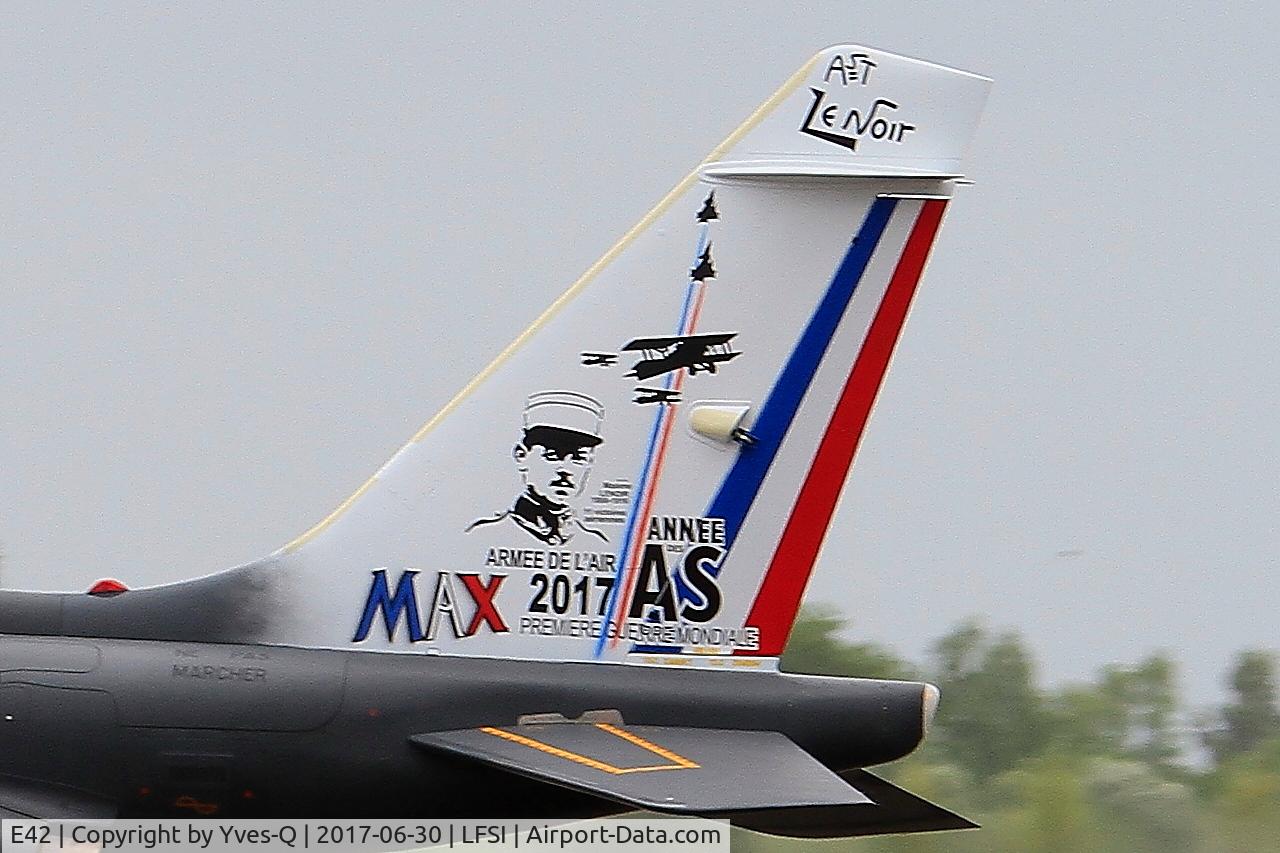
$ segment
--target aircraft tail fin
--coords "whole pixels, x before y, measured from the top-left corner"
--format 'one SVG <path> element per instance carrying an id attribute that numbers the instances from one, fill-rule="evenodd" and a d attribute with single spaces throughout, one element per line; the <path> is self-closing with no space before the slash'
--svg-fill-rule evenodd
<path id="1" fill-rule="evenodd" d="M 601 660 L 739 667 L 773 665 L 781 651 L 957 178 L 962 155 L 988 92 L 987 78 L 871 49 L 843 44 L 815 55 L 333 514 L 272 557 L 274 610 L 264 618 L 264 640 L 293 645 L 541 659 Z"/>

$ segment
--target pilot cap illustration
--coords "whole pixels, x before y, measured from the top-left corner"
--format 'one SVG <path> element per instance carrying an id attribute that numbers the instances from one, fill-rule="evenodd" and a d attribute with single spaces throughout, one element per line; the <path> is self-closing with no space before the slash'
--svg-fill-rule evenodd
<path id="1" fill-rule="evenodd" d="M 524 427 L 527 434 L 553 430 L 577 441 L 583 446 L 594 447 L 603 441 L 599 434 L 604 414 L 603 406 L 594 399 L 581 394 L 565 391 L 547 391 L 534 394 L 528 398 L 524 413 Z"/>

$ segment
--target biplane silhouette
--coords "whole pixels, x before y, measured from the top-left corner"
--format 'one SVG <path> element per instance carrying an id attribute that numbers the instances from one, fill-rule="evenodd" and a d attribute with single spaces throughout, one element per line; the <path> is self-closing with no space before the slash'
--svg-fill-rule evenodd
<path id="1" fill-rule="evenodd" d="M 634 389 L 635 396 L 633 402 L 640 405 L 655 404 L 669 404 L 674 405 L 680 403 L 680 392 L 673 390 L 648 388 L 640 386 Z"/>
<path id="2" fill-rule="evenodd" d="M 680 369 L 687 369 L 692 376 L 701 371 L 716 373 L 718 364 L 732 360 L 743 353 L 733 350 L 729 342 L 736 336 L 735 332 L 686 336 L 642 338 L 634 339 L 622 347 L 623 351 L 642 351 L 645 357 L 634 365 L 627 375 L 642 380 Z"/>
<path id="3" fill-rule="evenodd" d="M 581 352 L 582 366 L 592 366 L 609 367 L 615 364 L 618 359 L 618 355 L 614 353 L 590 352 Z"/>

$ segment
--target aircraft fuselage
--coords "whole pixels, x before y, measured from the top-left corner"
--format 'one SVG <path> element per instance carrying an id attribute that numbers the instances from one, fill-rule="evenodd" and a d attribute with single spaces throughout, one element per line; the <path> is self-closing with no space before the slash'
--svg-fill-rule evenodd
<path id="1" fill-rule="evenodd" d="M 550 712 L 573 718 L 588 710 L 617 709 L 629 724 L 779 730 L 833 770 L 862 767 L 896 759 L 913 750 L 922 738 L 922 684 L 605 664 L 536 662 L 163 641 L 0 635 L 0 788 L 14 779 L 88 792 L 121 815 L 446 817 L 604 814 L 619 807 L 580 793 L 555 791 L 513 775 L 422 751 L 407 740 L 417 733 L 513 723 L 522 714 Z"/>

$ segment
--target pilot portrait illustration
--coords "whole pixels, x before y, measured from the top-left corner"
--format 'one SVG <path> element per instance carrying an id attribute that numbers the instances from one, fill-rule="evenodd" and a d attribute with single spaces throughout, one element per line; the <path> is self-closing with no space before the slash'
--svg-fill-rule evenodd
<path id="1" fill-rule="evenodd" d="M 523 482 L 523 489 L 509 509 L 490 517 L 476 519 L 465 532 L 486 528 L 493 530 L 493 525 L 514 526 L 543 542 L 555 546 L 564 545 L 580 532 L 607 541 L 605 534 L 586 525 L 577 518 L 570 503 L 582 494 L 591 471 L 596 447 L 604 441 L 599 434 L 604 415 L 603 406 L 591 397 L 569 391 L 547 391 L 530 395 L 523 413 L 523 435 L 511 452 Z"/>

